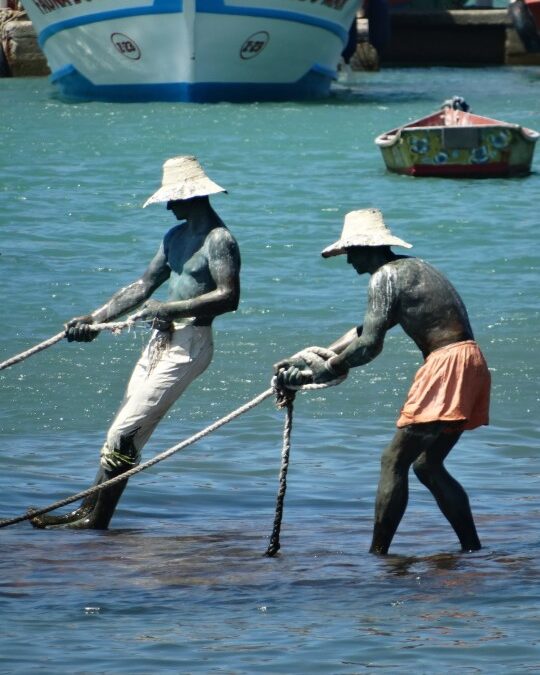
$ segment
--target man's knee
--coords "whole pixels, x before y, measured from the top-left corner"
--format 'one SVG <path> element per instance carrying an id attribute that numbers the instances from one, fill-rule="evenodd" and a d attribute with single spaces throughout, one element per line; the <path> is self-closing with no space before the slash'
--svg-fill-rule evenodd
<path id="1" fill-rule="evenodd" d="M 418 439 L 415 433 L 414 425 L 398 429 L 389 445 L 384 449 L 381 455 L 381 473 L 398 473 L 407 472 L 420 451 Z"/>
<path id="2" fill-rule="evenodd" d="M 413 470 L 415 474 L 419 481 L 425 485 L 429 484 L 433 468 L 427 460 L 424 452 L 413 464 Z"/>

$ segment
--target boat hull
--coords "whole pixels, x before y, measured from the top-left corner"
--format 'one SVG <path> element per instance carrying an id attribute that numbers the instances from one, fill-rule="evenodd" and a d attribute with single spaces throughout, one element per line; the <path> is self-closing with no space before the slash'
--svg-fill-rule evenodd
<path id="1" fill-rule="evenodd" d="M 358 0 L 320 0 L 308 3 L 298 0 L 148 0 L 88 0 L 24 0 L 24 5 L 37 31 L 39 42 L 48 60 L 53 84 L 64 98 L 110 101 L 180 101 L 199 102 L 308 99 L 328 96 L 341 53 L 348 37 L 348 30 L 356 15 Z"/>
<path id="2" fill-rule="evenodd" d="M 463 112 L 449 111 L 434 114 L 378 136 L 375 140 L 381 151 L 387 169 L 392 172 L 416 176 L 459 177 L 502 177 L 526 175 L 530 172 L 538 133 L 523 127 Z M 445 114 L 453 116 L 449 123 L 445 125 Z"/>

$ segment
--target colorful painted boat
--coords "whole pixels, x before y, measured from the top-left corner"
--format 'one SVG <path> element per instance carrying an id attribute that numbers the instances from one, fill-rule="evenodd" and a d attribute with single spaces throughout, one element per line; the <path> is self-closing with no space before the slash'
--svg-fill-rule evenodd
<path id="1" fill-rule="evenodd" d="M 525 47 L 528 52 L 536 53 L 540 51 L 540 0 L 511 0 L 508 7 L 511 20 L 514 27 Z"/>
<path id="2" fill-rule="evenodd" d="M 357 0 L 21 0 L 35 29 L 51 70 L 51 80 L 63 98 L 110 101 L 185 101 L 202 102 L 307 99 L 327 96 L 337 72 L 337 66 L 358 8 Z"/>
<path id="3" fill-rule="evenodd" d="M 380 149 L 387 168 L 393 172 L 417 176 L 462 177 L 503 177 L 529 174 L 531 167 L 535 145 L 539 135 L 535 130 L 470 113 L 467 104 L 457 96 L 445 103 L 441 110 L 380 135 L 374 140 Z"/>

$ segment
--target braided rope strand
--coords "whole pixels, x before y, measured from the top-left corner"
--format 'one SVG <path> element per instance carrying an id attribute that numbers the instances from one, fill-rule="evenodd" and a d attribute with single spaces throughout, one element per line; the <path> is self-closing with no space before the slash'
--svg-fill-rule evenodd
<path id="1" fill-rule="evenodd" d="M 31 348 L 0 363 L 0 370 L 2 370 L 18 363 L 24 360 L 30 356 L 43 350 L 53 345 L 61 340 L 65 337 L 65 331 L 63 331 Z"/>
<path id="2" fill-rule="evenodd" d="M 283 435 L 283 444 L 281 458 L 281 463 L 279 477 L 279 487 L 277 496 L 274 522 L 269 544 L 265 553 L 267 557 L 274 557 L 280 549 L 280 534 L 283 515 L 284 501 L 287 485 L 287 474 L 289 463 L 291 444 L 291 434 L 293 414 L 293 402 L 294 396 L 289 396 L 283 406 L 286 408 L 286 414 Z"/>
<path id="3" fill-rule="evenodd" d="M 271 381 L 276 394 L 276 401 L 278 408 L 286 408 L 286 416 L 284 426 L 278 494 L 277 493 L 273 529 L 265 555 L 269 557 L 274 557 L 280 549 L 280 534 L 284 508 L 284 502 L 287 485 L 287 474 L 290 460 L 291 436 L 293 413 L 293 404 L 297 390 L 316 390 L 338 385 L 345 379 L 347 375 L 337 376 L 334 380 L 321 384 L 315 383 L 286 388 L 279 384 L 276 376 Z M 318 348 L 316 353 L 314 347 L 298 353 L 303 357 L 311 358 L 312 353 L 319 355 L 324 352 L 334 355 L 332 351 Z"/>

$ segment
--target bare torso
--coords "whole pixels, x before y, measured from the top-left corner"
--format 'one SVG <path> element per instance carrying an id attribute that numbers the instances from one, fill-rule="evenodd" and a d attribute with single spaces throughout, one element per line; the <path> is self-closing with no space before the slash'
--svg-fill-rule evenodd
<path id="1" fill-rule="evenodd" d="M 233 284 L 233 279 L 238 273 L 240 262 L 236 242 L 227 228 L 220 222 L 208 231 L 195 232 L 186 224 L 179 225 L 166 234 L 163 251 L 167 264 L 170 269 L 168 297 L 167 303 L 193 300 L 217 292 L 220 286 L 228 286 Z M 213 312 L 210 306 L 202 315 L 196 316 L 195 321 L 196 325 L 210 325 L 215 317 L 220 311 Z"/>
<path id="2" fill-rule="evenodd" d="M 88 315 L 74 318 L 66 324 L 69 339 L 88 341 L 97 335 L 88 328 L 91 323 L 109 321 L 138 307 L 137 312 L 131 318 L 146 321 L 160 320 L 166 326 L 172 322 L 187 319 L 198 325 L 210 325 L 215 317 L 226 312 L 234 311 L 238 305 L 240 293 L 240 254 L 236 240 L 209 204 L 208 197 L 170 203 L 170 209 L 181 222 L 166 234 L 156 254 L 140 278 L 116 292 L 107 303 Z M 162 302 L 148 298 L 165 282 L 169 284 L 168 301 Z"/>
<path id="3" fill-rule="evenodd" d="M 425 358 L 434 350 L 450 344 L 474 338 L 465 306 L 456 290 L 444 275 L 421 259 L 403 256 L 394 256 L 391 260 L 380 266 L 373 272 L 369 285 L 367 306 L 363 324 L 357 337 L 346 336 L 337 342 L 338 362 L 344 361 L 349 367 L 361 365 L 370 361 L 382 351 L 386 331 L 399 324 L 408 336 L 415 342 Z"/>
<path id="4" fill-rule="evenodd" d="M 390 289 L 388 313 L 389 319 L 399 324 L 419 348 L 425 357 L 434 350 L 449 344 L 474 338 L 465 306 L 456 290 L 446 277 L 428 263 L 416 258 L 403 257 L 387 264 L 373 275 L 370 286 L 370 294 L 376 305 L 378 293 L 384 294 Z"/>

